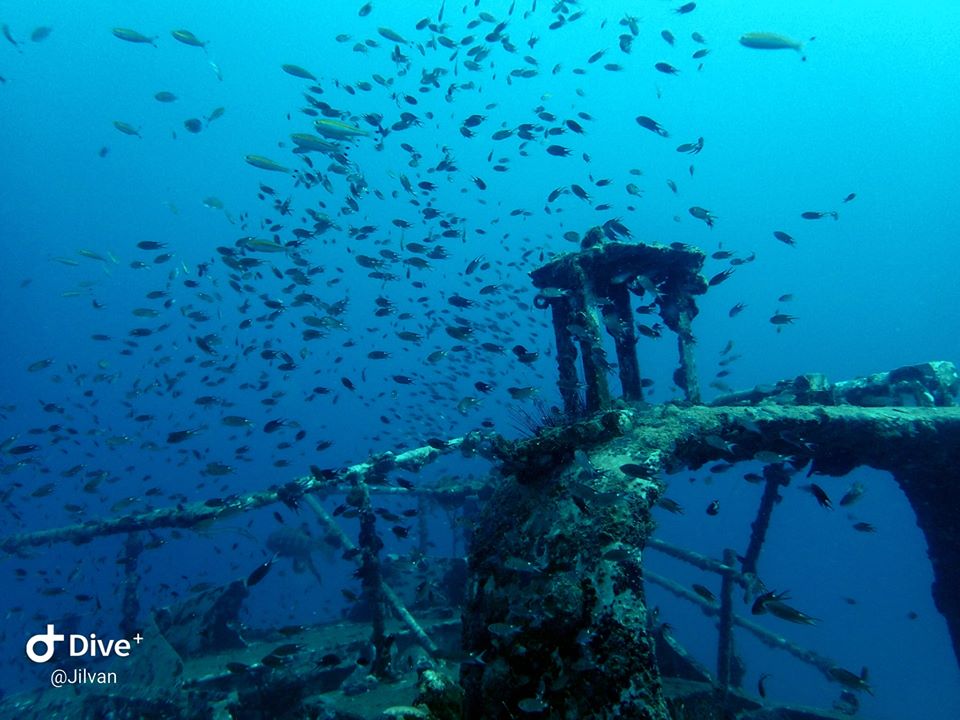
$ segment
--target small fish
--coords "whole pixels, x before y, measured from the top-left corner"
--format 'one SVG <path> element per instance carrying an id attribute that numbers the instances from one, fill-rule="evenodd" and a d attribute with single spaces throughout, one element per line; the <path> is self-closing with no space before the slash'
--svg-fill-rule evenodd
<path id="1" fill-rule="evenodd" d="M 847 688 L 857 691 L 864 691 L 872 695 L 872 690 L 868 683 L 868 671 L 866 667 L 862 668 L 861 672 L 859 676 L 852 672 L 844 668 L 837 666 L 829 668 L 828 673 L 832 679 Z"/>
<path id="2" fill-rule="evenodd" d="M 709 589 L 704 586 L 700 584 L 693 584 L 692 589 L 702 598 L 707 601 L 712 603 L 716 601 L 716 597 Z"/>
<path id="3" fill-rule="evenodd" d="M 190 46 L 203 48 L 204 50 L 207 43 L 200 40 L 191 31 L 183 29 L 180 29 L 171 31 L 172 37 L 182 43 Z"/>
<path id="4" fill-rule="evenodd" d="M 286 662 L 282 658 L 272 654 L 269 654 L 261 659 L 261 664 L 267 667 L 274 668 L 278 668 L 283 666 Z"/>
<path id="5" fill-rule="evenodd" d="M 330 153 L 338 150 L 339 146 L 320 137 L 309 133 L 295 133 L 290 135 L 290 138 L 297 147 L 299 151 L 308 152 L 323 152 Z"/>
<path id="6" fill-rule="evenodd" d="M 273 649 L 270 654 L 280 657 L 284 657 L 294 655 L 300 652 L 304 649 L 304 645 L 297 643 L 288 643 L 279 646 Z"/>
<path id="7" fill-rule="evenodd" d="M 280 429 L 287 426 L 288 422 L 284 419 L 273 419 L 264 424 L 263 429 L 265 433 L 271 433 L 275 432 Z"/>
<path id="8" fill-rule="evenodd" d="M 114 127 L 119 131 L 124 134 L 138 137 L 138 138 L 142 137 L 138 129 L 129 123 L 115 120 L 113 123 Z"/>
<path id="9" fill-rule="evenodd" d="M 783 325 L 792 324 L 797 318 L 794 316 L 782 313 L 776 312 L 769 320 L 772 324 L 777 325 Z"/>
<path id="10" fill-rule="evenodd" d="M 282 64 L 281 69 L 288 74 L 295 77 L 316 81 L 317 79 L 311 72 L 300 66 L 293 64 Z"/>
<path id="11" fill-rule="evenodd" d="M 857 197 L 857 193 L 850 193 L 844 198 L 842 202 L 845 203 L 851 202 L 853 200 Z"/>
<path id="12" fill-rule="evenodd" d="M 202 427 L 175 431 L 169 433 L 167 437 L 167 443 L 174 444 L 182 442 L 200 433 L 204 428 Z"/>
<path id="13" fill-rule="evenodd" d="M 379 27 L 377 31 L 383 38 L 402 45 L 408 44 L 408 41 L 396 32 L 387 27 Z"/>
<path id="14" fill-rule="evenodd" d="M 766 603 L 777 601 L 781 601 L 789 598 L 788 592 L 767 591 L 756 598 L 751 609 L 751 613 L 755 615 L 763 614 L 767 612 Z"/>
<path id="15" fill-rule="evenodd" d="M 314 121 L 314 126 L 319 134 L 329 139 L 337 140 L 368 136 L 370 133 L 366 130 L 342 121 L 328 118 L 324 118 Z"/>
<path id="16" fill-rule="evenodd" d="M 480 255 L 482 256 L 478 256 L 469 262 L 465 270 L 465 274 L 469 275 L 476 271 L 484 262 L 485 260 L 484 256 Z"/>
<path id="17" fill-rule="evenodd" d="M 665 138 L 669 136 L 669 132 L 655 120 L 647 116 L 641 116 L 636 116 L 636 121 L 640 126 L 653 132 Z"/>
<path id="18" fill-rule="evenodd" d="M 246 162 L 256 168 L 271 171 L 289 173 L 290 169 L 270 159 L 259 155 L 246 155 L 244 158 Z"/>
<path id="19" fill-rule="evenodd" d="M 764 605 L 765 609 L 775 616 L 783 620 L 797 624 L 801 624 L 814 625 L 818 623 L 818 619 L 812 617 L 778 600 L 769 600 Z"/>
<path id="20" fill-rule="evenodd" d="M 333 653 L 329 653 L 322 656 L 316 663 L 320 667 L 331 667 L 339 665 L 341 662 L 341 658 L 337 655 Z"/>
<path id="21" fill-rule="evenodd" d="M 691 206 L 688 211 L 690 215 L 697 219 L 703 220 L 707 225 L 707 226 L 711 228 L 715 225 L 716 216 L 710 211 L 704 208 L 697 206 Z"/>
<path id="22" fill-rule="evenodd" d="M 27 367 L 27 371 L 32 373 L 40 371 L 45 369 L 54 364 L 54 360 L 49 358 L 36 361 L 32 363 Z"/>
<path id="23" fill-rule="evenodd" d="M 718 516 L 720 509 L 720 504 L 719 500 L 713 500 L 707 507 L 706 514 L 713 516 Z"/>
<path id="24" fill-rule="evenodd" d="M 700 137 L 695 143 L 685 143 L 680 145 L 676 148 L 676 152 L 696 155 L 703 149 L 704 143 L 704 138 Z"/>
<path id="25" fill-rule="evenodd" d="M 854 482 L 844 495 L 842 497 L 838 503 L 842 506 L 848 506 L 858 502 L 865 490 L 864 486 L 859 482 Z"/>
<path id="26" fill-rule="evenodd" d="M 52 31 L 52 27 L 41 26 L 34 29 L 31 34 L 31 41 L 36 42 L 40 42 L 44 40 L 49 36 Z"/>
<path id="27" fill-rule="evenodd" d="M 596 62 L 602 58 L 606 52 L 606 49 L 603 49 L 596 52 L 591 55 L 587 60 L 588 64 L 592 64 Z"/>
<path id="28" fill-rule="evenodd" d="M 767 32 L 753 32 L 744 34 L 740 37 L 739 41 L 742 46 L 753 49 L 767 50 L 790 49 L 802 54 L 803 50 L 803 43 L 779 34 Z M 801 59 L 805 61 L 806 57 L 802 55 Z"/>
<path id="29" fill-rule="evenodd" d="M 766 693 L 765 682 L 771 675 L 764 673 L 759 676 L 758 682 L 758 693 L 761 698 L 766 698 Z"/>
<path id="30" fill-rule="evenodd" d="M 13 46 L 17 48 L 18 52 L 23 52 L 20 47 L 20 43 L 12 36 L 12 33 L 8 25 L 5 22 L 2 26 L 2 32 L 4 36 Z"/>
<path id="31" fill-rule="evenodd" d="M 820 506 L 831 510 L 833 506 L 829 497 L 822 487 L 815 483 L 812 483 L 801 488 L 811 493 L 816 499 Z"/>
<path id="32" fill-rule="evenodd" d="M 507 389 L 513 400 L 526 400 L 532 398 L 537 392 L 537 388 L 528 386 L 523 387 L 508 387 Z"/>
<path id="33" fill-rule="evenodd" d="M 670 498 L 663 496 L 657 500 L 656 505 L 673 514 L 684 514 L 684 509 L 678 502 Z"/>
<path id="34" fill-rule="evenodd" d="M 550 709 L 550 706 L 539 697 L 523 698 L 517 703 L 517 707 L 521 712 L 533 715 L 539 715 Z"/>
<path id="35" fill-rule="evenodd" d="M 791 246 L 795 246 L 796 242 L 794 238 L 785 232 L 781 231 L 774 231 L 773 234 L 776 239 L 786 244 Z"/>
<path id="36" fill-rule="evenodd" d="M 831 217 L 835 220 L 838 220 L 838 212 L 834 211 L 806 211 L 800 214 L 802 219 L 813 220 L 820 219 L 824 217 Z"/>
<path id="37" fill-rule="evenodd" d="M 854 524 L 852 528 L 859 532 L 870 533 L 876 533 L 876 528 L 871 523 L 862 521 Z"/>
<path id="38" fill-rule="evenodd" d="M 157 48 L 156 42 L 157 36 L 149 37 L 129 28 L 113 28 L 112 33 L 117 38 L 131 43 L 144 44 L 150 44 Z"/>
<path id="39" fill-rule="evenodd" d="M 719 436 L 710 434 L 703 439 L 708 445 L 724 452 L 733 454 L 734 446 Z"/>
<path id="40" fill-rule="evenodd" d="M 251 587 L 262 581 L 268 573 L 272 566 L 278 555 L 276 552 L 273 557 L 259 566 L 253 571 L 250 574 L 246 580 L 246 586 Z"/>
<path id="41" fill-rule="evenodd" d="M 633 463 L 628 463 L 620 466 L 621 472 L 629 477 L 637 479 L 644 479 L 649 478 L 650 474 L 649 470 L 645 466 Z"/>
<path id="42" fill-rule="evenodd" d="M 728 279 L 732 275 L 734 271 L 732 268 L 727 268 L 729 269 L 724 270 L 710 278 L 707 285 L 712 287 L 718 285 Z"/>

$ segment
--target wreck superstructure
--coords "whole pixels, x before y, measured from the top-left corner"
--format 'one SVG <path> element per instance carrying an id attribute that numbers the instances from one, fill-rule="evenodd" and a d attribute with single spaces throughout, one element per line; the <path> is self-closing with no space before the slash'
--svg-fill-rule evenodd
<path id="1" fill-rule="evenodd" d="M 512 442 L 492 433 L 475 433 L 397 454 L 386 452 L 349 468 L 309 475 L 259 492 L 18 535 L 0 539 L 4 553 L 92 542 L 110 534 L 126 537 L 121 563 L 127 576 L 122 625 L 149 637 L 140 687 L 85 691 L 75 698 L 38 693 L 4 699 L 0 710 L 41 717 L 59 703 L 76 703 L 79 718 L 100 713 L 165 713 L 166 717 L 413 717 L 441 720 L 531 717 L 557 718 L 818 717 L 815 711 L 772 706 L 742 690 L 736 666 L 734 636 L 745 631 L 819 669 L 827 680 L 852 693 L 869 689 L 866 681 L 827 657 L 767 630 L 739 612 L 732 594 L 761 595 L 758 566 L 782 489 L 799 466 L 823 475 L 843 475 L 862 464 L 891 473 L 909 501 L 928 544 L 934 575 L 933 597 L 949 628 L 955 653 L 960 659 L 960 549 L 955 509 L 960 503 L 955 467 L 960 466 L 960 377 L 950 362 L 930 362 L 842 383 L 812 374 L 702 402 L 696 370 L 695 299 L 706 291 L 702 252 L 683 247 L 606 242 L 600 227 L 586 233 L 584 247 L 532 272 L 537 307 L 552 313 L 563 415 L 526 438 Z M 145 611 L 138 596 L 138 559 L 150 550 L 140 540 L 147 531 L 205 526 L 274 504 L 307 508 L 357 564 L 366 611 L 335 625 L 304 627 L 288 634 L 242 627 L 238 613 L 251 589 L 243 579 L 194 594 L 173 606 Z M 720 460 L 732 463 L 762 459 L 764 486 L 747 547 L 708 557 L 654 538 L 650 510 L 664 491 L 663 474 Z M 436 587 L 444 587 L 443 602 L 428 603 L 389 570 L 370 498 L 380 495 L 407 496 L 438 505 L 479 501 L 466 560 L 437 563 Z M 654 581 L 717 619 L 717 662 L 711 670 L 690 659 L 648 609 L 644 591 Z M 678 361 L 672 379 L 684 397 L 675 403 L 646 403 L 632 297 L 645 300 L 677 338 Z M 413 473 L 451 452 L 491 460 L 496 471 L 480 482 L 404 488 L 384 484 L 397 469 Z M 662 551 L 722 578 L 721 596 L 711 601 L 644 569 L 644 555 Z M 360 533 L 355 543 L 316 499 L 341 494 L 360 519 Z M 370 663 L 359 667 L 345 659 L 362 648 Z M 607 358 L 602 332 L 615 347 L 616 364 Z M 622 394 L 614 398 L 608 378 L 615 370 Z"/>

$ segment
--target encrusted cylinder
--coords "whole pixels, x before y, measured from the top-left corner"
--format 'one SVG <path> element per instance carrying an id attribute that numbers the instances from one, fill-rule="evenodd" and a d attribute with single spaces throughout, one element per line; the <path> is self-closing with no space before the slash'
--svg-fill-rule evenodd
<path id="1" fill-rule="evenodd" d="M 721 692 L 726 695 L 731 682 L 731 670 L 733 654 L 733 592 L 735 580 L 730 572 L 723 573 L 720 597 L 720 612 L 718 628 L 718 644 L 717 683 Z M 736 564 L 737 556 L 735 550 L 725 549 L 723 555 L 723 562 L 725 566 L 732 567 Z"/>
<path id="2" fill-rule="evenodd" d="M 613 472 L 602 475 L 590 473 L 575 465 L 551 476 L 552 462 L 544 465 L 544 474 L 527 485 L 507 477 L 485 507 L 476 526 L 471 550 L 467 605 L 463 614 L 464 649 L 474 660 L 463 663 L 460 677 L 466 693 L 465 720 L 507 720 L 524 717 L 667 720 L 654 653 L 654 641 L 648 634 L 648 613 L 645 603 L 641 552 L 652 525 L 649 514 L 655 483 Z"/>
<path id="3" fill-rule="evenodd" d="M 693 404 L 700 404 L 701 397 L 696 367 L 695 348 L 696 341 L 692 331 L 692 320 L 699 313 L 693 295 L 683 292 L 665 293 L 660 300 L 661 315 L 667 327 L 677 334 L 678 350 L 678 366 L 673 375 L 674 382 L 684 392 L 686 400 Z"/>
<path id="4" fill-rule="evenodd" d="M 577 350 L 569 332 L 566 328 L 572 321 L 572 315 L 569 302 L 563 298 L 556 298 L 550 302 L 557 350 L 556 354 L 558 369 L 558 388 L 562 397 L 565 411 L 571 415 L 576 414 L 580 405 L 578 392 L 579 380 L 576 367 Z"/>
<path id="5" fill-rule="evenodd" d="M 619 373 L 624 400 L 638 402 L 643 399 L 639 363 L 636 350 L 637 338 L 633 322 L 629 294 L 625 283 L 609 286 L 609 296 L 617 322 L 616 332 L 610 332 L 614 339 L 617 356 Z"/>

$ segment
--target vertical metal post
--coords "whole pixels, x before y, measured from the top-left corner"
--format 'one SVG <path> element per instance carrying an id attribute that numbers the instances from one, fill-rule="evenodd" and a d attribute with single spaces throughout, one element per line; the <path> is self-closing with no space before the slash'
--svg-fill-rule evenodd
<path id="1" fill-rule="evenodd" d="M 139 533 L 134 532 L 127 535 L 121 560 L 125 576 L 120 625 L 120 630 L 124 637 L 131 637 L 139 630 L 138 622 L 140 607 L 138 594 L 139 576 L 137 570 L 139 557 L 144 548 Z"/>
<path id="2" fill-rule="evenodd" d="M 384 600 L 405 624 L 412 633 L 417 642 L 434 658 L 440 653 L 436 646 L 413 617 L 390 586 L 381 581 L 380 585 L 382 589 Z M 355 550 L 356 546 L 314 496 L 309 494 L 304 497 L 304 502 L 316 515 L 327 531 L 339 539 L 342 546 L 348 550 Z M 361 564 L 364 559 L 361 554 L 360 560 Z"/>
<path id="3" fill-rule="evenodd" d="M 643 399 L 637 352 L 637 338 L 631 313 L 631 307 L 629 293 L 625 283 L 609 286 L 609 295 L 617 321 L 617 332 L 612 334 L 614 339 L 618 361 L 619 373 L 624 399 L 628 401 L 642 401 Z"/>
<path id="4" fill-rule="evenodd" d="M 679 360 L 679 366 L 674 381 L 682 380 L 678 385 L 684 389 L 686 400 L 693 404 L 698 404 L 702 401 L 696 369 L 696 362 L 694 350 L 695 340 L 692 331 L 692 318 L 696 313 L 696 307 L 692 298 L 684 295 L 679 302 L 677 325 Z"/>
<path id="5" fill-rule="evenodd" d="M 586 407 L 588 411 L 595 411 L 609 405 L 610 397 L 605 368 L 598 363 L 595 353 L 602 350 L 599 327 L 587 303 L 584 290 L 580 288 L 570 294 L 573 322 L 583 327 L 586 332 L 579 338 L 580 352 L 586 390 Z"/>
<path id="6" fill-rule="evenodd" d="M 564 298 L 555 298 L 550 303 L 556 343 L 558 372 L 558 388 L 563 400 L 565 412 L 570 415 L 576 414 L 580 409 L 580 404 L 578 392 L 579 380 L 576 367 L 577 350 L 567 329 L 573 318 L 569 302 Z"/>
<path id="7" fill-rule="evenodd" d="M 371 665 L 371 673 L 381 679 L 389 676 L 390 668 L 390 650 L 385 628 L 384 596 L 379 552 L 384 544 L 376 532 L 376 516 L 373 510 L 366 484 L 360 480 L 357 487 L 361 494 L 361 502 L 359 510 L 360 531 L 358 545 L 362 550 L 361 581 L 364 596 L 371 612 L 372 632 L 371 641 L 375 650 L 375 656 Z"/>
<path id="8" fill-rule="evenodd" d="M 724 706 L 731 681 L 731 669 L 733 654 L 733 590 L 735 581 L 731 572 L 723 572 L 720 597 L 719 631 L 717 669 L 718 688 L 721 694 Z M 724 565 L 732 568 L 737 561 L 736 552 L 731 549 L 724 549 L 723 560 Z"/>
<path id="9" fill-rule="evenodd" d="M 701 400 L 699 385 L 696 371 L 695 346 L 695 338 L 692 332 L 692 320 L 699 311 L 692 296 L 681 289 L 674 289 L 661 295 L 659 300 L 660 314 L 666 326 L 678 336 L 679 365 L 673 374 L 673 382 L 683 390 L 687 401 L 694 404 L 699 404 Z"/>
<path id="10" fill-rule="evenodd" d="M 417 517 L 418 523 L 418 548 L 421 555 L 426 557 L 429 553 L 429 539 L 427 515 L 429 505 L 424 495 L 418 495 L 418 513 Z"/>
<path id="11" fill-rule="evenodd" d="M 751 525 L 751 535 L 741 568 L 745 575 L 756 576 L 758 561 L 770 523 L 770 519 L 773 509 L 780 498 L 779 487 L 789 482 L 789 476 L 781 464 L 773 464 L 764 466 L 763 473 L 765 480 L 764 491 L 759 504 L 757 514 Z"/>

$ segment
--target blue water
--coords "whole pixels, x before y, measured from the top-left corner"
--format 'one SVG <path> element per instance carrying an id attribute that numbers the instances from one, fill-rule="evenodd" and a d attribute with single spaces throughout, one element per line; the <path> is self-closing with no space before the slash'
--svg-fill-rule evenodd
<path id="1" fill-rule="evenodd" d="M 505 29 L 517 52 L 482 39 L 494 23 L 465 28 L 481 12 L 507 20 L 508 1 L 445 5 L 446 35 L 491 46 L 478 72 L 465 69 L 466 48 L 426 47 L 432 33 L 413 26 L 439 10 L 437 2 L 375 3 L 369 16 L 358 17 L 359 2 L 231 3 L 59 2 L 6 4 L 2 17 L 18 46 L 0 38 L 0 223 L 3 254 L 0 437 L 40 446 L 36 452 L 2 458 L 2 535 L 127 511 L 257 489 L 305 474 L 310 464 L 333 467 L 489 424 L 513 436 L 510 387 L 534 386 L 547 404 L 557 403 L 548 316 L 535 310 L 526 273 L 548 256 L 576 248 L 561 236 L 619 216 L 638 240 L 683 243 L 757 257 L 702 299 L 696 325 L 701 381 L 706 389 L 729 339 L 741 356 L 724 382 L 740 388 L 818 370 L 837 380 L 932 359 L 958 360 L 956 258 L 959 94 L 955 68 L 960 11 L 955 3 L 701 2 L 687 15 L 672 12 L 680 2 L 582 3 L 583 17 L 553 31 L 552 3 L 519 1 Z M 903 496 L 889 476 L 858 470 L 868 490 L 855 515 L 878 526 L 878 534 L 855 534 L 841 511 L 826 513 L 795 487 L 779 508 L 761 569 L 770 587 L 785 588 L 821 625 L 795 629 L 791 637 L 851 667 L 869 666 L 875 697 L 862 697 L 865 716 L 950 718 L 960 716 L 960 682 L 943 621 L 931 604 L 925 546 Z M 77 612 L 83 630 L 116 631 L 119 593 L 117 539 L 0 562 L 4 586 L 0 689 L 41 682 L 22 654 L 22 642 L 49 618 Z M 287 136 L 312 130 L 302 93 L 313 83 L 282 72 L 284 63 L 300 65 L 317 76 L 323 100 L 372 130 L 361 115 L 381 112 L 385 127 L 412 111 L 423 125 L 357 141 L 346 153 L 367 186 L 355 212 L 342 212 L 350 188 L 319 153 L 311 156 L 334 189 L 294 187 L 293 176 L 252 168 L 242 158 L 254 153 L 303 170 Z M 266 556 L 260 539 L 278 527 L 266 511 L 227 524 L 244 531 L 186 535 L 145 556 L 143 605 L 164 604 L 192 584 L 242 578 Z M 707 486 L 678 475 L 669 494 L 688 507 L 687 515 L 660 517 L 664 537 L 713 555 L 728 545 L 742 550 L 759 492 L 732 472 Z M 249 293 L 237 294 L 216 250 L 246 236 L 292 238 L 308 207 L 326 213 L 338 227 L 304 243 L 312 283 L 286 294 L 290 257 L 263 254 Z M 331 560 L 321 595 L 281 604 L 315 589 L 311 577 L 287 573 L 251 602 L 251 623 L 319 620 L 339 613 L 351 567 Z M 828 706 L 837 692 L 813 671 L 742 639 L 749 686 L 765 671 L 771 698 Z M 425 242 L 430 234 L 449 254 L 426 270 L 390 263 L 393 282 L 370 279 L 354 258 Z M 681 640 L 712 665 L 708 627 L 697 612 L 651 590 Z M 326 313 L 290 304 L 303 290 L 330 304 L 347 299 L 344 328 L 304 341 L 304 315 Z M 655 399 L 671 398 L 673 340 L 640 345 Z M 493 141 L 495 130 L 525 123 L 554 128 L 572 117 L 587 133 Z M 805 42 L 803 52 L 748 50 L 736 40 L 751 30 L 778 32 Z M 378 27 L 390 27 L 408 39 L 409 72 L 400 76 Z M 616 47 L 628 12 L 640 20 L 630 55 Z M 458 316 L 475 325 L 464 351 L 445 331 Z M 589 190 L 592 206 L 567 193 L 547 205 L 549 191 L 573 182 Z M 156 47 L 117 40 L 114 26 L 157 36 Z M 671 132 L 666 140 L 636 125 L 636 115 L 652 116 Z M 520 365 L 509 350 L 517 343 L 542 354 L 535 366 Z M 188 28 L 208 44 L 203 50 L 172 39 L 176 28 Z M 651 554 L 650 564 L 690 583 L 699 579 Z M 287 351 L 298 367 L 286 373 L 261 352 Z M 688 214 L 690 206 L 706 207 L 718 217 L 713 230 Z M 799 318 L 779 333 L 767 319 L 779 310 Z M 469 140 L 458 131 L 465 117 L 487 116 Z M 246 415 L 253 429 L 223 427 L 221 415 Z M 217 358 L 202 353 L 195 338 L 217 335 Z M 183 444 L 166 444 L 169 431 L 203 429 Z M 182 123 L 225 110 L 194 135 Z M 235 468 L 224 478 L 200 474 L 213 461 Z M 455 160 L 456 172 L 434 172 L 445 147 Z M 421 70 L 449 71 L 422 93 Z M 72 600 L 75 592 L 100 596 L 102 611 Z M 426 475 L 483 471 L 453 462 Z M 675 150 L 700 136 L 705 149 L 694 157 Z M 299 423 L 267 435 L 261 427 L 274 418 Z M 808 210 L 839 211 L 839 219 L 802 220 Z M 375 298 L 390 298 L 396 312 L 377 318 Z M 725 510 L 714 520 L 699 509 L 716 497 Z M 270 321 L 264 299 L 283 300 L 284 311 Z M 467 263 L 482 254 L 490 266 L 467 276 Z M 446 302 L 456 292 L 477 304 L 461 310 Z M 203 408 L 194 401 L 207 394 L 231 406 Z M 390 538 L 387 551 L 404 553 L 414 542 Z M 442 217 L 463 234 L 438 239 Z M 81 488 L 95 470 L 105 477 L 93 493 Z M 349 227 L 376 226 L 367 239 L 350 238 Z M 570 148 L 569 158 L 546 154 L 548 143 Z M 407 329 L 425 337 L 419 345 L 397 339 Z M 828 481 L 830 493 L 842 494 L 850 478 Z M 726 260 L 708 260 L 707 276 L 729 267 Z M 140 137 L 121 134 L 114 120 L 139 128 Z M 28 39 L 38 25 L 53 28 L 39 43 Z M 144 239 L 166 244 L 160 252 L 137 249 Z M 502 356 L 477 348 L 484 341 L 506 347 Z M 656 61 L 677 66 L 676 77 L 655 71 Z M 795 248 L 775 240 L 774 229 L 794 236 Z M 535 78 L 510 77 L 510 70 L 534 67 Z M 465 396 L 481 400 L 476 409 L 457 411 Z M 163 89 L 179 98 L 169 105 L 153 99 Z M 416 186 L 416 199 L 400 185 L 401 172 Z M 156 318 L 134 317 L 135 308 L 156 308 Z M 435 365 L 425 360 L 436 349 L 450 352 Z M 378 42 L 364 54 L 352 49 L 369 38 Z M 727 312 L 737 301 L 748 307 L 732 320 Z M 389 360 L 367 359 L 373 349 L 392 353 Z M 28 366 L 46 358 L 52 366 L 30 373 Z M 474 389 L 477 380 L 495 385 L 488 395 Z M 677 38 L 673 48 L 659 35 L 666 28 Z M 272 207 L 290 198 L 289 217 Z M 257 199 L 260 182 L 277 194 Z M 700 68 L 691 53 L 709 47 Z M 443 215 L 423 221 L 428 204 Z M 365 80 L 373 89 L 343 90 Z M 52 481 L 49 495 L 31 495 Z"/>

